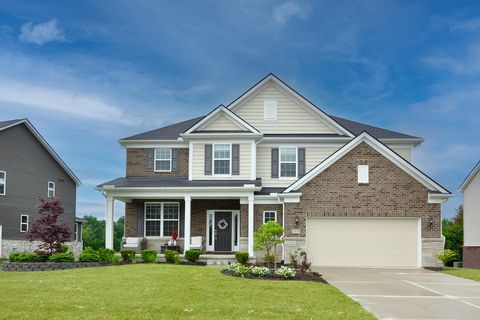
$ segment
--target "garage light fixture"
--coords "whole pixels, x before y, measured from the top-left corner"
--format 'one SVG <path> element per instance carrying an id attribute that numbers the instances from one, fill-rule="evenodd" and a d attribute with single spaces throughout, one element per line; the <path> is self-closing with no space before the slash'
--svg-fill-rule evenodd
<path id="1" fill-rule="evenodd" d="M 299 220 L 300 222 L 298 215 L 295 217 L 295 225 L 298 226 L 299 224 Z"/>
<path id="2" fill-rule="evenodd" d="M 430 229 L 432 226 L 433 228 L 433 222 L 434 224 L 433 218 L 434 217 L 430 215 L 429 217 L 429 221 L 428 221 Z"/>

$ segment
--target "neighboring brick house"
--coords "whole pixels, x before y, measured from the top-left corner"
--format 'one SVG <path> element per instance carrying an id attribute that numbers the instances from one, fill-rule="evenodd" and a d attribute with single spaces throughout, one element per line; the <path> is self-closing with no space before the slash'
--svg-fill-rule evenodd
<path id="1" fill-rule="evenodd" d="M 424 140 L 416 137 L 328 115 L 271 73 L 226 107 L 221 105 L 207 115 L 123 139 L 119 141 L 126 149 L 126 176 L 101 184 L 98 189 L 106 196 L 106 246 L 113 247 L 113 211 L 115 199 L 126 203 L 125 236 L 146 238 L 147 247 L 157 249 L 169 239 L 172 231 L 179 230 L 181 250 L 190 248 L 191 237 L 200 236 L 205 238 L 205 252 L 210 253 L 248 251 L 251 257 L 256 256 L 253 244 L 253 233 L 264 221 L 275 220 L 285 226 L 281 259 L 288 260 L 288 252 L 297 248 L 305 248 L 314 265 L 368 266 L 401 266 L 412 267 L 436 265 L 435 253 L 444 249 L 441 231 L 441 203 L 450 197 L 451 193 L 412 165 L 414 150 Z"/>
<path id="2" fill-rule="evenodd" d="M 76 220 L 75 216 L 76 202 L 76 188 L 81 182 L 27 119 L 0 121 L 0 256 L 7 257 L 11 251 L 32 251 L 36 249 L 38 244 L 25 239 L 25 235 L 37 214 L 36 208 L 39 198 L 59 198 L 66 212 L 61 217 L 62 221 L 67 224 L 72 234 L 71 239 L 71 247 L 77 252 L 81 250 L 81 220 Z"/>

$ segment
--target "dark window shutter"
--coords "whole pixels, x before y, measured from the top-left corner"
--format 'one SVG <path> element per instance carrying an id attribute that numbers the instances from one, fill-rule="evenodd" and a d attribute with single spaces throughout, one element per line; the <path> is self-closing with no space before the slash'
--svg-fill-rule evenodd
<path id="1" fill-rule="evenodd" d="M 205 144 L 205 161 L 204 174 L 207 175 L 212 175 L 212 144 Z"/>
<path id="2" fill-rule="evenodd" d="M 179 155 L 179 149 L 177 148 L 172 148 L 172 171 L 174 172 L 178 172 L 179 170 L 179 160 L 180 162 Z"/>
<path id="3" fill-rule="evenodd" d="M 144 237 L 144 203 L 142 202 L 138 202 L 137 204 L 136 202 L 137 208 L 137 237 Z"/>
<path id="4" fill-rule="evenodd" d="M 232 144 L 232 175 L 239 175 L 240 173 L 240 148 L 239 144 Z"/>
<path id="5" fill-rule="evenodd" d="M 155 149 L 147 149 L 147 171 L 151 172 L 152 171 L 154 170 L 154 155 Z"/>
<path id="6" fill-rule="evenodd" d="M 279 149 L 277 148 L 272 148 L 271 151 L 271 177 L 274 178 L 278 178 L 279 176 Z"/>
<path id="7" fill-rule="evenodd" d="M 299 178 L 305 175 L 305 148 L 298 148 L 298 176 Z"/>

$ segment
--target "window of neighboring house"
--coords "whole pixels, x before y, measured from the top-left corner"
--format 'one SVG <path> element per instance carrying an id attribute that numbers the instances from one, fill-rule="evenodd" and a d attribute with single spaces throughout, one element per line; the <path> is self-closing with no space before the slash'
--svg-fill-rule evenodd
<path id="1" fill-rule="evenodd" d="M 6 172 L 4 171 L 0 171 L 0 195 L 5 195 L 6 193 Z"/>
<path id="2" fill-rule="evenodd" d="M 264 211 L 263 218 L 263 223 L 266 223 L 270 221 L 276 221 L 276 211 Z"/>
<path id="3" fill-rule="evenodd" d="M 27 232 L 28 230 L 28 224 L 29 216 L 27 215 L 21 215 L 20 224 L 20 232 Z"/>
<path id="4" fill-rule="evenodd" d="M 271 100 L 269 101 L 264 101 L 264 120 L 277 120 L 277 101 Z"/>
<path id="5" fill-rule="evenodd" d="M 217 175 L 230 175 L 231 159 L 231 144 L 213 144 L 213 173 Z"/>
<path id="6" fill-rule="evenodd" d="M 170 237 L 175 230 L 179 230 L 179 203 L 163 202 L 150 202 L 145 204 L 145 236 L 156 237 Z"/>
<path id="7" fill-rule="evenodd" d="M 171 164 L 172 152 L 171 148 L 159 148 L 155 149 L 155 160 L 154 162 L 155 166 L 154 171 L 163 172 L 170 172 L 171 170 Z"/>
<path id="8" fill-rule="evenodd" d="M 297 148 L 293 147 L 287 147 L 285 148 L 280 148 L 280 178 L 297 178 Z"/>
<path id="9" fill-rule="evenodd" d="M 48 190 L 47 195 L 50 199 L 51 198 L 55 197 L 55 183 L 51 181 L 49 181 L 48 184 Z"/>

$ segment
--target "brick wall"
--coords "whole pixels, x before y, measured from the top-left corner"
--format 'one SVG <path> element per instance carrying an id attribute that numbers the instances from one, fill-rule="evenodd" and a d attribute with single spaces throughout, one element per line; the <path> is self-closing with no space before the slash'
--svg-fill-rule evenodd
<path id="1" fill-rule="evenodd" d="M 207 210 L 240 210 L 240 205 L 239 200 L 234 200 L 226 199 L 222 200 L 208 199 L 192 199 L 191 218 L 191 236 L 206 236 L 206 214 Z"/>
<path id="2" fill-rule="evenodd" d="M 289 203 L 285 204 L 287 236 L 299 236 L 291 233 L 292 228 L 301 230 L 301 236 L 305 236 L 305 224 L 307 216 L 328 217 L 422 217 L 422 238 L 440 238 L 441 215 L 440 210 L 440 204 L 429 204 L 427 200 L 428 196 L 427 188 L 376 151 L 366 143 L 362 143 L 327 169 L 299 189 L 302 194 L 300 203 Z M 370 178 L 368 185 L 358 185 L 357 180 L 357 168 L 358 164 L 369 164 Z M 294 221 L 297 215 L 300 221 L 299 226 L 295 226 Z M 429 216 L 433 218 L 433 227 L 429 226 Z"/>
<path id="3" fill-rule="evenodd" d="M 254 230 L 257 230 L 263 223 L 263 211 L 277 211 L 277 222 L 282 224 L 282 205 L 278 204 L 255 204 L 254 207 Z M 240 223 L 240 237 L 248 237 L 248 204 L 241 204 Z"/>
<path id="4" fill-rule="evenodd" d="M 126 176 L 175 176 L 188 177 L 188 162 L 189 154 L 188 148 L 180 148 L 179 151 L 180 162 L 179 171 L 175 172 L 159 172 L 147 171 L 147 148 L 128 148 L 126 154 Z"/>
<path id="5" fill-rule="evenodd" d="M 126 203 L 125 206 L 125 237 L 136 237 L 137 235 L 137 204 L 135 203 Z"/>

